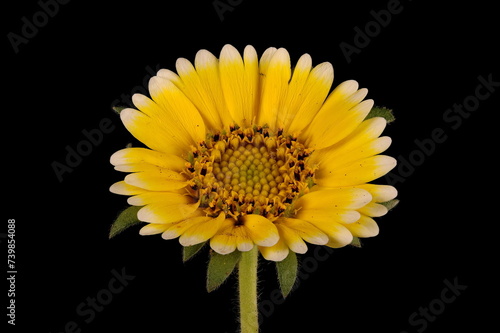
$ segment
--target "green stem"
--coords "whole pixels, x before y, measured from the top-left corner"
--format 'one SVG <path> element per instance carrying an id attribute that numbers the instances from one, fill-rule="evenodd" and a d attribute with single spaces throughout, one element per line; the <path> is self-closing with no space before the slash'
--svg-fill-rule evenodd
<path id="1" fill-rule="evenodd" d="M 256 245 L 254 248 L 247 252 L 243 252 L 239 264 L 239 290 L 240 312 L 241 333 L 257 333 L 259 330 L 257 304 L 257 277 L 258 255 L 258 250 Z"/>

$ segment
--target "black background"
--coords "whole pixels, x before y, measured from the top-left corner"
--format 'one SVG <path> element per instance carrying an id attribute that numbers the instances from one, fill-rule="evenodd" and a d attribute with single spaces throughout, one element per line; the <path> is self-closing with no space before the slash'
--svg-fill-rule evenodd
<path id="1" fill-rule="evenodd" d="M 4 12 L 4 68 L 2 146 L 6 151 L 2 167 L 5 186 L 3 217 L 16 219 L 16 330 L 61 333 L 72 320 L 82 332 L 237 332 L 237 305 L 235 277 L 210 295 L 205 290 L 206 252 L 183 264 L 179 242 L 139 236 L 136 228 L 108 241 L 109 226 L 119 211 L 127 206 L 125 197 L 109 193 L 108 186 L 124 177 L 109 164 L 109 155 L 134 140 L 109 106 L 116 100 L 143 86 L 149 68 L 174 68 L 178 56 L 193 60 L 197 50 L 204 48 L 217 55 L 227 42 L 241 50 L 251 43 L 260 55 L 269 46 L 288 48 L 294 63 L 304 53 L 310 53 L 315 64 L 330 60 L 335 69 L 335 84 L 353 78 L 369 90 L 369 99 L 394 109 L 397 120 L 384 132 L 394 140 L 387 154 L 408 159 L 418 148 L 415 141 L 429 139 L 433 130 L 441 127 L 447 139 L 426 156 L 397 186 L 401 203 L 393 212 L 378 220 L 381 231 L 377 237 L 363 241 L 363 248 L 341 248 L 304 274 L 299 287 L 284 302 L 265 309 L 261 332 L 418 332 L 454 332 L 470 325 L 475 333 L 487 330 L 494 321 L 498 275 L 493 268 L 499 264 L 495 250 L 498 216 L 496 211 L 498 155 L 496 124 L 500 87 L 454 130 L 442 117 L 447 110 L 475 93 L 479 76 L 498 82 L 498 14 L 492 5 L 455 2 L 438 7 L 435 3 L 420 1 L 401 1 L 401 10 L 347 61 L 339 45 L 343 42 L 355 46 L 355 26 L 362 30 L 374 18 L 370 12 L 386 9 L 389 1 L 336 3 L 313 1 L 242 1 L 219 17 L 212 1 L 196 2 L 94 2 L 72 1 L 62 6 L 16 54 L 6 35 L 11 32 L 21 35 L 24 16 L 29 20 L 42 9 L 36 1 L 27 1 Z M 67 145 L 74 148 L 85 138 L 81 131 L 96 129 L 103 118 L 109 118 L 114 129 L 60 181 L 52 168 L 53 161 L 64 163 Z M 115 269 L 135 278 L 87 323 L 88 316 L 78 315 L 76 308 L 107 287 Z M 441 297 L 444 281 L 457 282 L 468 287 L 431 322 L 412 326 L 408 317 Z M 277 286 L 273 264 L 261 262 L 261 301 L 269 300 Z M 2 251 L 6 257 L 6 238 L 2 238 Z"/>

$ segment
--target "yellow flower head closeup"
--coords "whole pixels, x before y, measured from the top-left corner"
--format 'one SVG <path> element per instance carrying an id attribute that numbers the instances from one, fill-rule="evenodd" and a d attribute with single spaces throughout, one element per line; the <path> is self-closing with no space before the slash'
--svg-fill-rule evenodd
<path id="1" fill-rule="evenodd" d="M 241 55 L 232 45 L 224 45 L 218 58 L 206 50 L 199 50 L 193 63 L 181 57 L 176 61 L 176 72 L 162 68 L 149 82 L 149 97 L 136 93 L 132 99 L 136 109 L 128 108 L 121 111 L 120 117 L 128 131 L 148 148 L 133 147 L 120 150 L 110 157 L 116 170 L 129 173 L 123 180 L 111 185 L 110 192 L 129 196 L 128 204 L 141 207 L 136 217 L 147 224 L 139 230 L 142 235 L 160 234 L 163 239 L 179 238 L 181 245 L 190 246 L 206 242 L 219 254 L 251 250 L 256 246 L 266 260 L 280 261 L 286 258 L 289 252 L 306 253 L 307 243 L 337 248 L 352 244 L 354 237 L 374 237 L 380 230 L 373 218 L 387 214 L 387 207 L 381 204 L 395 198 L 397 194 L 395 187 L 370 183 L 390 171 L 396 164 L 396 159 L 381 154 L 391 145 L 391 138 L 381 135 L 388 122 L 382 117 L 367 117 L 375 102 L 366 98 L 368 91 L 352 80 L 343 82 L 331 91 L 334 74 L 332 64 L 325 62 L 313 67 L 311 56 L 305 54 L 292 66 L 289 54 L 285 49 L 268 48 L 260 57 L 252 46 L 247 46 Z"/>

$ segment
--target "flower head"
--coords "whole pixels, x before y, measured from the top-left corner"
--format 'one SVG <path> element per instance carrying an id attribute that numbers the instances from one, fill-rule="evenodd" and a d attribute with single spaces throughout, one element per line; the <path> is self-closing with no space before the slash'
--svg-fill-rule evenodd
<path id="1" fill-rule="evenodd" d="M 164 239 L 178 238 L 184 247 L 209 241 L 211 248 L 218 253 L 225 254 L 235 251 L 249 251 L 256 245 L 267 260 L 282 261 L 290 252 L 303 253 L 307 252 L 307 243 L 339 247 L 350 244 L 354 237 L 371 237 L 378 234 L 378 227 L 373 218 L 387 214 L 387 208 L 380 204 L 396 197 L 397 191 L 391 186 L 368 183 L 389 172 L 397 164 L 394 158 L 380 154 L 390 146 L 391 138 L 380 136 L 386 125 L 386 120 L 380 117 L 366 118 L 373 105 L 373 100 L 364 100 L 368 89 L 358 89 L 358 83 L 352 80 L 343 82 L 330 92 L 333 79 L 333 66 L 326 62 L 313 67 L 311 57 L 307 54 L 300 57 L 293 70 L 288 52 L 284 49 L 268 48 L 259 59 L 254 48 L 247 45 L 242 56 L 231 44 L 222 48 L 219 59 L 204 49 L 196 54 L 194 65 L 183 57 L 177 60 L 176 73 L 162 68 L 149 82 L 150 98 L 139 94 L 133 95 L 133 102 L 137 109 L 128 108 L 121 111 L 120 116 L 127 129 L 149 148 L 125 148 L 112 155 L 111 162 L 117 170 L 129 173 L 124 180 L 113 184 L 110 190 L 118 194 L 129 195 L 128 204 L 142 207 L 138 212 L 138 220 L 149 223 L 140 230 L 141 235 L 161 234 Z"/>

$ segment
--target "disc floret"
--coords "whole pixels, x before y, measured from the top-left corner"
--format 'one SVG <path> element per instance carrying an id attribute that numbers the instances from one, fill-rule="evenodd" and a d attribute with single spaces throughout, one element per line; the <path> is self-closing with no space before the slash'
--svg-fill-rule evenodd
<path id="1" fill-rule="evenodd" d="M 259 214 L 272 221 L 283 215 L 293 214 L 293 202 L 300 196 L 308 192 L 314 181 L 314 169 L 306 163 L 312 150 L 307 148 L 293 136 L 285 135 L 280 130 L 275 134 L 270 132 L 266 127 L 256 127 L 244 129 L 232 126 L 228 133 L 219 133 L 207 136 L 206 140 L 193 149 L 192 156 L 187 165 L 187 171 L 190 178 L 190 187 L 194 196 L 200 200 L 200 205 L 209 216 L 217 216 L 221 211 L 237 220 L 247 214 Z"/>

